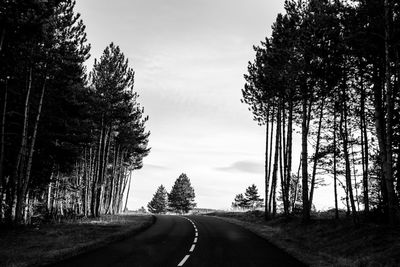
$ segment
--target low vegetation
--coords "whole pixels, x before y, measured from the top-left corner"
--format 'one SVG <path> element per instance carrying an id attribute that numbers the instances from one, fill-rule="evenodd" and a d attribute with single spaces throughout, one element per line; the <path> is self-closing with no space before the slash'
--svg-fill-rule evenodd
<path id="1" fill-rule="evenodd" d="M 93 219 L 84 219 L 56 224 L 46 224 L 34 226 L 22 226 L 18 228 L 7 229 L 1 228 L 0 233 L 0 266 L 31 266 L 47 264 L 53 262 L 93 249 L 97 248 L 110 242 L 122 239 L 128 235 L 135 233 L 152 225 L 155 217 L 146 215 L 108 215 Z"/>
<path id="2" fill-rule="evenodd" d="M 301 222 L 301 218 L 297 217 L 278 216 L 268 221 L 264 220 L 264 212 L 260 211 L 251 211 L 247 212 L 215 212 L 207 214 L 217 216 L 233 223 L 238 224 L 265 238 L 277 246 L 285 250 L 299 259 L 311 266 L 399 266 L 400 262 L 400 229 L 395 227 L 390 226 L 377 223 L 366 223 L 355 226 L 349 217 L 343 216 L 338 220 L 332 219 L 335 214 L 330 212 L 313 213 L 309 224 L 305 224 Z"/>

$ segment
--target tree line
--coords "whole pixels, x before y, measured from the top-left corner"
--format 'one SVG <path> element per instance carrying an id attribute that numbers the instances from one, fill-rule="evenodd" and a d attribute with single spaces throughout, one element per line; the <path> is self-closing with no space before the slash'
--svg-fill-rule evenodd
<path id="1" fill-rule="evenodd" d="M 266 219 L 277 214 L 277 198 L 282 205 L 283 214 L 289 215 L 300 208 L 304 222 L 309 220 L 316 188 L 325 183 L 333 183 L 335 218 L 339 217 L 339 197 L 342 191 L 347 212 L 357 222 L 362 211 L 365 215 L 377 214 L 386 221 L 393 224 L 399 222 L 400 168 L 400 52 L 400 3 L 390 0 L 286 0 L 285 13 L 278 15 L 272 29 L 272 34 L 254 48 L 256 55 L 254 61 L 249 63 L 242 101 L 247 104 L 254 115 L 254 120 L 265 127 L 266 134 L 265 173 L 265 209 Z M 294 154 L 293 135 L 301 136 L 301 154 Z M 293 166 L 293 157 L 300 160 L 299 166 Z"/>
<path id="2" fill-rule="evenodd" d="M 6 1 L 0 2 L 0 85 L 1 89 L 0 178 L 0 222 L 5 223 L 28 223 L 33 219 L 53 219 L 72 216 L 97 216 L 101 214 L 116 213 L 126 208 L 132 172 L 142 167 L 142 159 L 150 152 L 147 146 L 149 134 L 144 125 L 148 119 L 138 101 L 138 94 L 133 90 L 134 72 L 119 47 L 112 43 L 106 47 L 100 59 L 96 59 L 92 70 L 88 72 L 84 64 L 89 57 L 90 46 L 87 42 L 84 23 L 74 11 L 75 1 L 70 0 L 26 1 Z"/>
<path id="3" fill-rule="evenodd" d="M 172 188 L 170 193 L 168 193 L 163 185 L 159 186 L 152 199 L 147 205 L 148 209 L 151 213 L 159 214 L 163 214 L 167 212 L 173 212 L 181 214 L 187 213 L 191 210 L 196 207 L 196 203 L 194 201 L 195 197 L 195 193 L 189 179 L 186 174 L 182 173 L 176 180 Z"/>

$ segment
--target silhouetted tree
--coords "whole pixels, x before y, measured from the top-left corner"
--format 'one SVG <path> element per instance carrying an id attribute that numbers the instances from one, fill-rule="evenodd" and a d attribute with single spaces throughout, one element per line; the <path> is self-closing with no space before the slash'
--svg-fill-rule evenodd
<path id="1" fill-rule="evenodd" d="M 175 212 L 184 213 L 188 212 L 196 206 L 196 204 L 194 201 L 195 197 L 195 193 L 193 187 L 192 187 L 189 179 L 186 174 L 182 173 L 177 179 L 172 187 L 171 191 L 168 195 L 168 205 L 171 210 Z"/>
<path id="2" fill-rule="evenodd" d="M 237 194 L 234 199 L 234 202 L 232 202 L 232 207 L 234 208 L 245 209 L 249 208 L 249 204 L 247 199 L 246 199 L 242 193 L 238 194 Z"/>
<path id="3" fill-rule="evenodd" d="M 152 200 L 149 202 L 147 206 L 149 211 L 152 213 L 156 213 L 157 214 L 161 213 L 165 213 L 167 209 L 168 202 L 167 200 L 168 194 L 163 185 L 159 186 L 156 192 L 153 196 Z"/>
<path id="4" fill-rule="evenodd" d="M 400 164 L 399 142 L 400 124 L 396 118 L 400 118 L 399 97 L 400 50 L 398 45 L 400 20 L 400 4 L 395 1 L 385 0 L 365 1 L 361 0 L 347 1 L 287 0 L 285 4 L 285 14 L 279 14 L 272 28 L 272 35 L 255 48 L 256 54 L 254 62 L 249 63 L 242 99 L 249 107 L 259 125 L 266 124 L 265 192 L 266 204 L 266 218 L 276 210 L 276 187 L 280 183 L 284 211 L 287 215 L 290 207 L 294 208 L 294 203 L 290 203 L 291 190 L 301 188 L 303 221 L 309 221 L 316 186 L 325 173 L 333 173 L 336 216 L 338 218 L 338 182 L 344 190 L 348 208 L 357 224 L 357 208 L 362 201 L 366 214 L 373 207 L 382 209 L 388 221 L 392 224 L 399 220 Z M 301 135 L 301 147 L 300 168 L 301 187 L 297 182 L 291 187 L 291 124 L 292 120 Z M 362 197 L 358 189 L 358 170 L 362 170 Z M 371 205 L 370 199 L 371 195 L 381 203 Z M 372 169 L 372 158 L 380 167 Z M 375 189 L 370 193 L 370 187 Z"/>
<path id="5" fill-rule="evenodd" d="M 255 184 L 250 185 L 252 186 L 247 187 L 245 193 L 245 197 L 248 207 L 252 209 L 255 209 L 263 206 L 263 201 L 265 201 L 261 198 L 260 197 L 258 193 L 258 189 Z"/>

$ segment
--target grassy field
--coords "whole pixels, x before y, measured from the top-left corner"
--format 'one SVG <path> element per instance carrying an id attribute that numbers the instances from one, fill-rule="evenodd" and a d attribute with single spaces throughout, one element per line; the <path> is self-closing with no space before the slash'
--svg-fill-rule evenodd
<path id="1" fill-rule="evenodd" d="M 154 223 L 154 217 L 149 215 L 114 215 L 112 216 L 106 216 L 96 219 L 84 219 L 74 222 L 55 224 L 45 224 L 33 227 L 23 227 L 16 229 L 8 229 L 0 228 L 0 266 L 33 266 L 52 262 L 59 260 L 96 248 L 113 241 L 119 240 L 130 234 L 133 234 L 150 226 Z"/>
<path id="2" fill-rule="evenodd" d="M 294 218 L 288 219 L 281 217 L 266 222 L 264 221 L 262 212 L 217 212 L 210 214 L 240 225 L 260 235 L 269 240 L 277 246 L 283 249 L 311 266 L 400 266 L 400 228 L 377 224 L 369 223 L 365 223 L 355 226 L 350 219 L 343 218 L 337 221 L 336 220 L 318 217 L 314 218 L 310 224 L 306 225 L 302 224 L 299 218 Z"/>

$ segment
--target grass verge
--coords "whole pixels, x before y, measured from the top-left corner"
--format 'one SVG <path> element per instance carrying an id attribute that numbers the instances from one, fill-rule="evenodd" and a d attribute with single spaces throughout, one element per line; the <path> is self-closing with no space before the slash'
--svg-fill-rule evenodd
<path id="1" fill-rule="evenodd" d="M 293 218 L 287 219 L 283 217 L 278 217 L 267 222 L 263 220 L 263 213 L 239 212 L 217 212 L 208 215 L 217 216 L 222 219 L 241 226 L 263 237 L 278 247 L 284 250 L 310 266 L 341 266 L 345 267 L 356 266 L 400 266 L 400 228 L 383 225 L 369 223 L 356 226 L 348 219 L 335 220 L 329 219 L 313 219 L 311 223 L 306 225 L 301 223 L 300 218 Z"/>
<path id="2" fill-rule="evenodd" d="M 84 219 L 79 221 L 56 224 L 46 224 L 34 227 L 23 227 L 15 229 L 0 229 L 0 266 L 14 267 L 31 266 L 36 266 L 53 263 L 100 247 L 112 242 L 119 240 L 148 228 L 154 223 L 156 217 L 148 215 L 111 215 L 102 217 L 95 219 Z"/>

